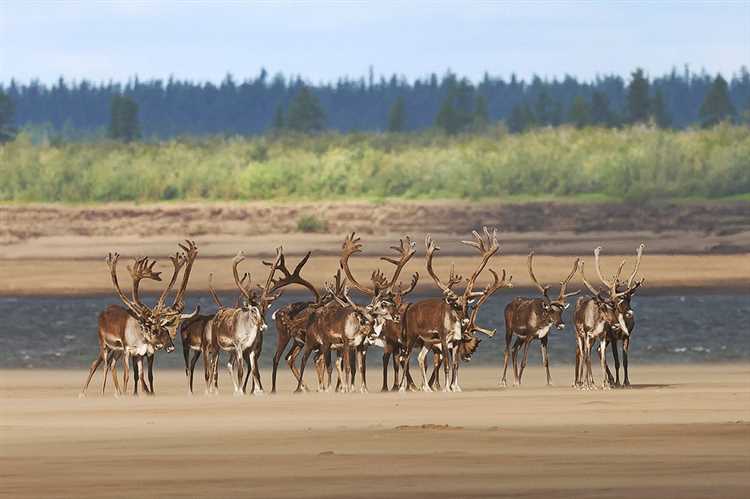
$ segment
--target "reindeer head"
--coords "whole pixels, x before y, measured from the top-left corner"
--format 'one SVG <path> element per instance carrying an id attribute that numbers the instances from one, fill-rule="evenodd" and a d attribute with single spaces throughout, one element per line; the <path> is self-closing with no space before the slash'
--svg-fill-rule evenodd
<path id="1" fill-rule="evenodd" d="M 275 280 L 274 276 L 276 272 L 283 265 L 283 248 L 279 247 L 276 251 L 276 256 L 273 262 L 263 261 L 264 265 L 271 267 L 264 286 L 257 284 L 258 290 L 253 289 L 251 274 L 246 272 L 240 277 L 238 267 L 246 258 L 242 250 L 233 258 L 232 272 L 235 283 L 240 293 L 238 307 L 248 314 L 252 323 L 256 324 L 260 332 L 267 330 L 267 324 L 265 320 L 265 314 L 272 302 L 279 298 L 282 294 L 279 289 L 293 282 L 291 274 L 286 278 Z M 220 300 L 213 287 L 213 274 L 209 274 L 209 292 L 217 306 L 221 309 L 225 308 Z M 309 252 L 295 270 L 295 276 L 298 276 L 299 271 L 311 254 Z"/>
<path id="2" fill-rule="evenodd" d="M 415 243 L 407 236 L 399 241 L 400 245 L 391 247 L 397 254 L 398 258 L 390 257 L 381 257 L 382 260 L 395 265 L 395 270 L 389 280 L 378 268 L 371 275 L 372 288 L 360 284 L 354 277 L 349 266 L 349 258 L 354 254 L 362 252 L 362 245 L 354 232 L 347 236 L 342 246 L 342 254 L 340 260 L 340 266 L 344 271 L 353 288 L 364 294 L 371 297 L 371 302 L 366 308 L 368 313 L 374 318 L 374 326 L 380 330 L 387 319 L 399 323 L 401 313 L 405 307 L 402 298 L 415 289 L 419 276 L 418 272 L 414 274 L 409 288 L 405 290 L 402 283 L 395 285 L 402 270 L 416 252 Z"/>
<path id="3" fill-rule="evenodd" d="M 480 343 L 481 343 L 481 339 L 477 338 L 475 335 L 471 334 L 463 337 L 463 341 L 460 342 L 459 347 L 459 354 L 462 360 L 466 362 L 470 361 L 474 353 L 477 349 Z"/>
<path id="4" fill-rule="evenodd" d="M 634 314 L 631 305 L 631 299 L 636 290 L 643 284 L 645 279 L 635 280 L 639 267 L 642 255 L 645 246 L 642 242 L 637 249 L 636 259 L 633 270 L 626 283 L 620 282 L 619 277 L 626 262 L 623 260 L 619 266 L 617 272 L 610 281 L 604 278 L 600 265 L 599 257 L 602 247 L 597 247 L 594 251 L 596 272 L 601 282 L 605 286 L 608 293 L 608 299 L 606 305 L 613 310 L 614 317 L 609 324 L 614 329 L 618 330 L 627 337 L 630 333 L 627 323 L 632 319 Z M 604 295 L 605 292 L 599 291 L 594 288 L 584 281 L 590 291 L 596 295 Z"/>
<path id="5" fill-rule="evenodd" d="M 495 270 L 490 269 L 493 279 L 483 291 L 473 291 L 476 280 L 484 269 L 489 261 L 499 250 L 499 245 L 496 237 L 497 233 L 495 229 L 491 232 L 485 227 L 483 227 L 484 236 L 473 230 L 473 241 L 460 241 L 464 244 L 478 250 L 481 255 L 481 262 L 470 278 L 466 279 L 466 286 L 462 295 L 458 295 L 452 288 L 463 280 L 461 276 L 456 274 L 452 266 L 448 282 L 444 284 L 433 270 L 432 262 L 434 256 L 440 249 L 436 242 L 432 240 L 430 235 L 426 235 L 427 259 L 426 264 L 428 273 L 439 288 L 443 291 L 444 299 L 460 320 L 464 336 L 471 335 L 475 332 L 480 332 L 492 337 L 496 331 L 480 327 L 476 322 L 478 311 L 490 296 L 499 289 L 512 287 L 511 276 L 506 281 L 506 272 L 502 269 L 502 279 Z"/>
<path id="6" fill-rule="evenodd" d="M 179 245 L 185 252 L 176 254 L 170 258 L 174 268 L 172 277 L 168 285 L 162 292 L 155 307 L 149 307 L 141 300 L 139 292 L 141 280 L 148 279 L 161 282 L 161 273 L 153 270 L 157 261 L 146 257 L 135 259 L 128 269 L 133 282 L 132 289 L 132 298 L 128 298 L 122 291 L 119 285 L 117 274 L 117 265 L 119 258 L 119 253 L 109 253 L 106 259 L 113 284 L 118 295 L 126 306 L 129 312 L 138 322 L 147 341 L 157 348 L 166 348 L 168 352 L 174 350 L 173 340 L 176 336 L 180 321 L 193 316 L 198 313 L 199 309 L 191 314 L 181 314 L 184 307 L 183 298 L 189 276 L 189 270 L 197 254 L 197 249 L 193 242 L 188 241 L 187 246 Z M 164 302 L 175 283 L 181 269 L 187 262 L 188 268 L 183 275 L 183 281 L 172 306 L 166 306 Z"/>
<path id="7" fill-rule="evenodd" d="M 541 324 L 554 326 L 558 329 L 564 329 L 565 325 L 563 321 L 563 312 L 570 306 L 566 302 L 566 298 L 579 294 L 581 290 L 570 293 L 566 293 L 566 289 L 568 284 L 578 270 L 580 259 L 576 259 L 572 269 L 568 276 L 560 283 L 560 291 L 557 299 L 553 300 L 550 298 L 548 292 L 551 286 L 540 284 L 535 275 L 533 268 L 534 251 L 531 251 L 528 257 L 528 269 L 532 281 L 542 294 L 542 311 Z"/>

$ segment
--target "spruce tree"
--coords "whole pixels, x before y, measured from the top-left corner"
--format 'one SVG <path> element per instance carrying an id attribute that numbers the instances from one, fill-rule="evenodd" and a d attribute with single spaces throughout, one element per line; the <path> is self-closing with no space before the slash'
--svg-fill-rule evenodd
<path id="1" fill-rule="evenodd" d="M 574 97 L 569 113 L 569 121 L 574 124 L 576 128 L 582 128 L 588 125 L 591 119 L 589 107 L 585 99 L 581 95 Z"/>
<path id="2" fill-rule="evenodd" d="M 16 130 L 13 125 L 14 121 L 15 107 L 13 102 L 9 96 L 0 88 L 0 144 L 12 140 L 16 134 Z"/>
<path id="3" fill-rule="evenodd" d="M 279 104 L 276 109 L 272 126 L 273 130 L 279 131 L 283 129 L 285 125 L 284 121 L 284 117 L 283 108 L 281 104 Z"/>
<path id="4" fill-rule="evenodd" d="M 294 97 L 289 106 L 286 123 L 288 128 L 295 131 L 306 133 L 310 133 L 322 131 L 325 125 L 325 117 L 324 112 L 318 99 L 310 90 L 307 86 L 303 86 Z"/>
<path id="5" fill-rule="evenodd" d="M 596 126 L 604 126 L 609 127 L 613 126 L 613 116 L 609 106 L 609 101 L 607 96 L 603 92 L 595 91 L 592 93 L 591 104 L 591 123 Z"/>
<path id="6" fill-rule="evenodd" d="M 700 114 L 701 126 L 705 128 L 712 127 L 723 121 L 732 119 L 735 115 L 735 110 L 729 97 L 727 81 L 719 74 L 713 82 L 711 87 L 705 97 L 700 109 Z"/>
<path id="7" fill-rule="evenodd" d="M 405 125 L 405 104 L 402 96 L 398 96 L 389 111 L 388 120 L 388 126 L 387 128 L 389 132 L 400 132 L 404 131 Z"/>
<path id="8" fill-rule="evenodd" d="M 628 120 L 632 123 L 644 123 L 648 121 L 651 114 L 650 110 L 649 83 L 645 77 L 642 68 L 637 68 L 631 75 L 632 79 L 628 87 L 627 96 L 627 100 Z"/>
<path id="9" fill-rule="evenodd" d="M 473 123 L 474 129 L 480 131 L 486 129 L 489 123 L 489 113 L 487 100 L 485 96 L 478 94 L 475 100 Z"/>
<path id="10" fill-rule="evenodd" d="M 109 135 L 112 139 L 126 142 L 130 142 L 140 137 L 140 128 L 138 118 L 138 105 L 131 97 L 119 94 L 112 97 L 111 103 Z"/>
<path id="11" fill-rule="evenodd" d="M 651 107 L 652 111 L 652 117 L 656 125 L 660 128 L 668 128 L 671 124 L 671 118 L 668 113 L 661 90 L 657 89 L 653 98 Z"/>

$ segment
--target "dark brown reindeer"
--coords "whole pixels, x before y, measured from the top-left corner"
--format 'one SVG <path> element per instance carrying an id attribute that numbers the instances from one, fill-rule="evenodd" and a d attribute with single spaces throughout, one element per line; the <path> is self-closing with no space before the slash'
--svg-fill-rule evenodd
<path id="1" fill-rule="evenodd" d="M 353 383 L 352 355 L 356 355 L 356 371 L 360 372 L 360 391 L 366 391 L 364 342 L 367 338 L 381 335 L 385 321 L 398 319 L 393 302 L 394 286 L 402 269 L 415 253 L 414 245 L 408 237 L 400 242 L 400 246 L 392 248 L 400 255 L 398 259 L 387 257 L 381 258 L 397 267 L 389 280 L 379 270 L 372 273 L 373 288 L 359 284 L 349 268 L 349 257 L 362 251 L 362 246 L 355 234 L 351 233 L 347 236 L 342 247 L 341 266 L 353 287 L 371 298 L 370 303 L 364 307 L 353 302 L 349 297 L 346 286 L 342 297 L 328 289 L 335 301 L 315 309 L 310 315 L 305 336 L 305 342 L 297 391 L 302 391 L 302 380 L 306 363 L 312 351 L 318 351 L 325 363 L 324 373 L 326 390 L 330 389 L 330 350 L 340 351 L 340 359 L 336 364 L 339 371 L 339 379 L 343 379 L 343 391 L 350 391 Z"/>
<path id="2" fill-rule="evenodd" d="M 591 297 L 582 297 L 577 300 L 574 316 L 576 331 L 576 347 L 575 386 L 587 389 L 593 388 L 595 384 L 593 377 L 591 362 L 591 350 L 596 341 L 600 341 L 600 360 L 602 375 L 602 388 L 609 388 L 610 384 L 607 374 L 606 360 L 605 356 L 608 330 L 613 324 L 619 323 L 618 315 L 616 308 L 617 292 L 614 286 L 604 290 L 597 289 L 585 278 L 584 263 L 581 261 L 580 268 L 583 283 L 591 293 Z M 623 265 L 622 264 L 612 282 L 616 282 Z"/>
<path id="3" fill-rule="evenodd" d="M 514 379 L 514 385 L 520 385 L 527 361 L 529 344 L 535 339 L 540 339 L 542 363 L 546 372 L 546 384 L 551 385 L 549 366 L 548 349 L 549 333 L 552 327 L 561 330 L 565 327 L 562 316 L 568 306 L 566 299 L 581 292 L 566 293 L 566 287 L 577 271 L 580 259 L 576 259 L 570 273 L 560 284 L 560 290 L 557 299 L 552 300 L 548 293 L 551 286 L 540 284 L 533 271 L 533 265 L 534 251 L 528 255 L 528 269 L 531 279 L 543 296 L 535 298 L 525 297 L 517 297 L 506 306 L 504 313 L 506 330 L 503 373 L 501 385 L 507 386 L 506 376 L 512 338 L 517 336 L 512 351 L 512 360 Z M 518 353 L 523 348 L 522 362 L 518 366 Z"/>
<path id="4" fill-rule="evenodd" d="M 184 321 L 180 324 L 179 333 L 181 337 L 186 375 L 188 379 L 189 393 L 193 394 L 193 382 L 195 366 L 200 356 L 206 349 L 206 330 L 215 314 L 199 314 L 189 320 Z M 204 375 L 207 386 L 210 369 L 208 365 L 208 357 L 204 355 Z M 192 351 L 192 357 L 189 356 Z"/>
<path id="5" fill-rule="evenodd" d="M 612 349 L 615 366 L 615 375 L 614 379 L 605 361 L 609 381 L 616 386 L 620 386 L 620 364 L 618 348 L 618 343 L 622 341 L 622 349 L 624 376 L 623 386 L 630 386 L 628 367 L 628 351 L 631 338 L 635 325 L 635 316 L 631 304 L 631 300 L 637 289 L 641 287 L 646 279 L 635 280 L 645 246 L 642 242 L 636 250 L 636 258 L 633 269 L 626 282 L 614 281 L 617 294 L 614 303 L 618 318 L 618 323 L 610 326 L 607 331 L 608 343 L 612 343 Z M 600 247 L 595 252 L 595 260 L 597 272 L 602 283 L 609 288 L 611 284 L 602 279 L 602 273 L 600 267 L 599 257 Z M 620 317 L 625 325 L 625 329 L 619 325 Z"/>
<path id="6" fill-rule="evenodd" d="M 324 291 L 318 302 L 300 302 L 296 306 L 294 303 L 281 308 L 275 314 L 277 329 L 284 331 L 284 335 L 292 338 L 292 346 L 286 357 L 287 362 L 297 382 L 301 384 L 301 391 L 309 391 L 304 382 L 296 365 L 296 360 L 303 350 L 308 326 L 313 320 L 313 313 L 327 306 L 336 307 L 342 306 L 334 297 L 346 300 L 344 296 L 346 279 L 341 277 L 340 268 L 335 275 L 333 283 L 325 282 Z M 323 358 L 320 350 L 315 350 L 314 360 L 318 382 L 318 391 L 323 391 L 325 387 L 324 370 L 328 370 L 326 374 L 330 377 L 332 370 L 329 353 L 327 360 Z"/>
<path id="7" fill-rule="evenodd" d="M 296 358 L 301 351 L 304 344 L 305 332 L 310 314 L 313 310 L 331 302 L 333 298 L 330 293 L 321 294 L 311 283 L 300 276 L 300 271 L 310 257 L 309 252 L 297 266 L 291 275 L 296 277 L 297 283 L 308 289 L 313 294 L 313 301 L 303 301 L 293 302 L 278 309 L 272 314 L 272 318 L 275 322 L 277 333 L 277 347 L 273 358 L 272 379 L 272 393 L 276 393 L 276 383 L 278 366 L 282 356 L 291 341 L 292 346 L 286 357 L 289 367 L 298 383 L 300 379 L 299 372 L 295 365 Z M 335 289 L 342 293 L 343 287 L 339 274 L 337 274 Z M 303 382 L 303 390 L 307 389 Z M 320 362 L 316 362 L 317 367 Z"/>
<path id="8" fill-rule="evenodd" d="M 388 391 L 388 367 L 389 361 L 392 357 L 394 376 L 392 390 L 398 390 L 399 376 L 403 346 L 402 343 L 402 327 L 404 314 L 409 305 L 404 299 L 409 294 L 414 290 L 418 282 L 419 277 L 419 273 L 414 273 L 408 288 L 404 288 L 402 282 L 395 288 L 393 297 L 394 305 L 399 321 L 386 321 L 380 337 L 373 343 L 383 348 L 383 379 L 381 391 Z"/>
<path id="9" fill-rule="evenodd" d="M 477 231 L 473 232 L 474 241 L 461 242 L 480 251 L 481 261 L 477 268 L 467 282 L 463 294 L 459 296 L 451 289 L 463 279 L 452 272 L 447 284 L 442 282 L 433 270 L 432 261 L 435 254 L 440 249 L 428 234 L 425 241 L 427 249 L 426 267 L 428 273 L 443 293 L 443 297 L 423 300 L 410 305 L 404 313 L 403 338 L 404 347 L 401 379 L 399 389 L 404 392 L 407 388 L 409 360 L 414 347 L 424 345 L 430 348 L 439 346 L 445 359 L 443 366 L 446 382 L 443 390 L 461 391 L 458 381 L 458 350 L 460 343 L 478 331 L 492 337 L 496 331 L 480 327 L 476 321 L 478 312 L 487 299 L 500 288 L 512 287 L 511 278 L 505 279 L 506 273 L 502 270 L 502 279 L 494 270 L 490 270 L 494 280 L 482 291 L 476 292 L 473 289 L 478 277 L 499 249 L 495 229 L 491 232 L 485 227 L 483 237 Z M 423 390 L 431 391 L 425 371 L 423 374 Z"/>
<path id="10" fill-rule="evenodd" d="M 171 258 L 174 268 L 172 279 L 153 308 L 146 306 L 141 300 L 139 294 L 140 280 L 147 279 L 161 281 L 160 273 L 153 270 L 156 261 L 144 257 L 136 260 L 128 269 L 133 280 L 132 299 L 128 298 L 121 290 L 117 276 L 117 264 L 119 257 L 118 253 L 108 255 L 107 262 L 114 287 L 118 295 L 127 308 L 116 305 L 110 305 L 100 314 L 98 334 L 100 353 L 93 363 L 86 381 L 80 395 L 84 395 L 94 373 L 101 363 L 105 363 L 104 384 L 108 373 L 111 369 L 117 393 L 122 393 L 127 389 L 128 369 L 128 359 L 132 356 L 136 381 L 134 393 L 138 394 L 139 384 L 145 393 L 153 393 L 153 355 L 155 351 L 164 348 L 168 351 L 175 349 L 172 341 L 181 320 L 189 319 L 197 314 L 197 310 L 191 314 L 183 314 L 184 305 L 183 298 L 194 259 L 197 255 L 197 249 L 193 241 L 187 241 L 184 245 L 180 245 L 184 252 Z M 177 279 L 180 269 L 185 266 L 182 284 L 171 307 L 165 306 L 165 300 Z M 124 359 L 124 386 L 120 389 L 115 366 L 120 357 Z M 143 365 L 144 356 L 149 360 L 149 387 L 145 385 Z"/>

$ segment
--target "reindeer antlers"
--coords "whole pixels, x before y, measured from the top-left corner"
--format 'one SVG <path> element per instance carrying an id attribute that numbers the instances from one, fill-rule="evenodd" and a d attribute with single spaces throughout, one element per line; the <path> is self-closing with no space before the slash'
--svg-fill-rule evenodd
<path id="1" fill-rule="evenodd" d="M 362 293 L 371 296 L 375 296 L 383 291 L 392 291 L 395 284 L 403 268 L 413 256 L 416 252 L 416 246 L 409 236 L 399 240 L 399 246 L 393 246 L 390 248 L 398 252 L 399 258 L 389 257 L 381 257 L 381 259 L 396 266 L 394 273 L 389 280 L 380 270 L 373 272 L 372 277 L 374 286 L 372 289 L 362 285 L 355 279 L 349 267 L 349 258 L 354 254 L 362 252 L 362 245 L 358 236 L 353 232 L 348 234 L 342 246 L 342 253 L 340 259 L 340 266 L 344 271 L 349 281 L 353 287 Z"/>

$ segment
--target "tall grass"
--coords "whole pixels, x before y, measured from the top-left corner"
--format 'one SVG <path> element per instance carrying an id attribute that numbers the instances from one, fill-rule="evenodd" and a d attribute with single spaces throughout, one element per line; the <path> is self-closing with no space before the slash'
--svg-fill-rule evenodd
<path id="1" fill-rule="evenodd" d="M 582 197 L 630 200 L 649 200 L 667 198 L 718 198 L 750 194 L 750 128 L 724 125 L 710 130 L 672 131 L 638 127 L 617 130 L 556 128 L 536 130 L 522 135 L 493 134 L 449 138 L 428 133 L 413 135 L 365 134 L 239 138 L 177 139 L 157 144 L 100 142 L 34 146 L 25 134 L 0 147 L 0 201 L 79 202 L 185 200 L 204 200 L 444 198 L 475 199 L 519 197 Z"/>

